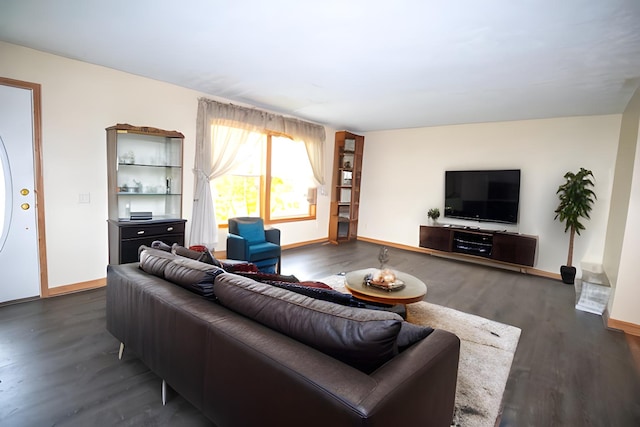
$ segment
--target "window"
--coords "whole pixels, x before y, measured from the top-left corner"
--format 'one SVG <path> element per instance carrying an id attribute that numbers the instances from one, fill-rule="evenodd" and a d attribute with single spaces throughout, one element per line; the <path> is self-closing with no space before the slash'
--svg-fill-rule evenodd
<path id="1" fill-rule="evenodd" d="M 239 216 L 261 216 L 268 223 L 311 219 L 315 219 L 315 188 L 313 174 L 304 143 L 300 141 L 294 141 L 284 136 L 269 134 L 261 134 L 257 149 L 251 144 L 240 146 L 238 155 L 242 160 L 231 172 L 211 181 L 217 222 L 221 226 L 227 226 L 228 218 Z"/>

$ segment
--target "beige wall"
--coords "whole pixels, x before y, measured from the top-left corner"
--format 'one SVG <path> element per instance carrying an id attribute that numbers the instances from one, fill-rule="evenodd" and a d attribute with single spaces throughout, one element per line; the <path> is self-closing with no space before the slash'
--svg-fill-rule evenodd
<path id="1" fill-rule="evenodd" d="M 574 262 L 580 271 L 580 261 L 602 263 L 605 237 L 621 116 L 617 115 L 596 116 L 460 125 L 366 133 L 361 199 L 359 234 L 366 237 L 400 243 L 411 246 L 418 246 L 420 224 L 427 224 L 426 212 L 429 208 L 438 207 L 443 212 L 445 170 L 506 168 L 522 170 L 519 224 L 515 226 L 456 220 L 441 217 L 440 222 L 506 230 L 539 236 L 536 269 L 558 274 L 560 265 L 567 263 L 568 235 L 564 233 L 564 226 L 553 218 L 558 202 L 556 191 L 566 171 L 577 171 L 581 166 L 592 170 L 596 179 L 595 190 L 598 198 L 584 232 L 576 240 Z"/>
<path id="2" fill-rule="evenodd" d="M 179 130 L 185 135 L 183 191 L 183 217 L 189 219 L 191 215 L 193 192 L 193 173 L 195 126 L 198 97 L 206 95 L 184 88 L 102 67 L 0 42 L 0 76 L 42 84 L 42 134 L 46 232 L 49 284 L 51 288 L 104 278 L 108 258 L 107 233 L 106 127 L 119 123 Z M 329 196 L 318 195 L 318 221 L 281 224 L 283 244 L 288 244 L 326 238 L 328 226 Z M 327 176 L 330 176 L 333 141 L 333 129 L 327 129 L 330 150 L 326 154 Z M 90 204 L 79 204 L 80 193 L 90 193 Z M 222 231 L 219 244 L 224 245 L 226 234 Z M 187 221 L 187 238 L 190 225 Z"/>
<path id="3" fill-rule="evenodd" d="M 619 320 L 640 323 L 633 303 L 640 295 L 632 258 L 638 251 L 637 225 L 630 220 L 639 216 L 640 168 L 632 165 L 620 169 L 628 178 L 612 191 L 618 145 L 622 133 L 636 134 L 622 149 L 637 142 L 638 120 L 621 128 L 622 115 L 601 116 L 448 126 L 366 133 L 359 234 L 364 237 L 418 247 L 418 225 L 426 223 L 426 211 L 433 206 L 442 208 L 444 170 L 474 168 L 522 168 L 522 192 L 520 222 L 517 226 L 492 225 L 496 228 L 540 236 L 536 268 L 555 273 L 565 261 L 568 241 L 560 223 L 553 220 L 553 211 L 557 204 L 555 193 L 565 171 L 581 167 L 591 168 L 595 174 L 598 199 L 586 231 L 577 239 L 575 259 L 618 266 L 617 292 L 610 314 Z M 118 122 L 178 130 L 185 134 L 185 163 L 183 216 L 190 219 L 193 184 L 191 169 L 193 162 L 197 98 L 205 94 L 157 81 L 0 42 L 0 76 L 42 84 L 43 163 L 49 284 L 51 288 L 104 278 L 107 260 L 106 151 L 105 128 Z M 327 184 L 318 196 L 318 220 L 281 224 L 284 245 L 327 238 L 334 129 L 327 128 L 326 172 Z M 80 204 L 78 198 L 81 193 L 91 193 L 91 204 Z M 222 250 L 226 235 L 224 230 L 219 233 Z M 615 230 L 619 218 L 625 219 L 625 225 Z M 449 221 L 473 225 L 492 226 L 461 221 Z M 609 222 L 610 202 L 612 206 L 612 218 Z M 635 165 L 640 165 L 636 151 Z"/>
<path id="4" fill-rule="evenodd" d="M 640 120 L 640 91 L 637 91 L 629 103 L 622 117 L 620 131 L 615 173 L 612 191 L 611 204 L 611 211 L 608 222 L 604 259 L 604 269 L 613 287 L 617 284 L 619 266 L 627 221 L 631 190 L 631 184 L 634 171 L 634 165 L 638 136 L 638 124 Z"/>
<path id="5" fill-rule="evenodd" d="M 609 313 L 611 318 L 634 324 L 640 324 L 640 311 L 637 306 L 640 299 L 640 272 L 637 266 L 638 254 L 640 254 L 640 200 L 640 153 L 638 149 L 640 129 L 640 89 L 638 89 L 632 98 L 623 115 L 617 159 L 617 164 L 605 250 L 604 267 L 613 287 L 613 296 L 609 302 Z"/>

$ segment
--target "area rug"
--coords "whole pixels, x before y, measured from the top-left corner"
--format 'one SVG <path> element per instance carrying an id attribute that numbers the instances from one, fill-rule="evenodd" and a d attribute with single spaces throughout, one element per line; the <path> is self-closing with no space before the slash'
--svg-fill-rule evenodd
<path id="1" fill-rule="evenodd" d="M 502 412 L 502 398 L 521 332 L 519 328 L 497 322 L 441 306 L 422 301 L 407 305 L 407 321 L 417 324 L 430 326 L 437 329 L 442 329 L 452 332 L 460 338 L 461 344 L 454 416 L 451 426 L 470 427 L 491 427 L 499 425 Z M 347 292 L 344 286 L 344 275 L 333 275 L 318 280 L 341 292 Z"/>

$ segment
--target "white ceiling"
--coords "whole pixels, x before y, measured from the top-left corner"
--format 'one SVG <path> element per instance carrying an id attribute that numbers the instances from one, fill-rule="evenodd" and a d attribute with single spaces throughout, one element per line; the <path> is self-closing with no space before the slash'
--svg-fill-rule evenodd
<path id="1" fill-rule="evenodd" d="M 0 0 L 0 40 L 164 81 L 240 103 L 245 103 L 342 129 L 362 131 L 565 116 L 621 113 L 640 82 L 640 0 L 320 0 L 314 1 L 288 0 Z"/>

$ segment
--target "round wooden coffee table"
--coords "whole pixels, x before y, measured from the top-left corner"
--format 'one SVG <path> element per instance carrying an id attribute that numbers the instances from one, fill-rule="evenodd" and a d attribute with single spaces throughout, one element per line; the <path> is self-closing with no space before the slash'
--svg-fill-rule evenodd
<path id="1" fill-rule="evenodd" d="M 404 305 L 422 300 L 425 296 L 427 292 L 427 288 L 424 282 L 417 278 L 406 273 L 395 271 L 396 277 L 405 283 L 405 287 L 401 289 L 393 291 L 388 291 L 370 286 L 366 285 L 364 281 L 365 276 L 378 270 L 374 268 L 369 268 L 346 273 L 345 282 L 345 286 L 354 297 L 367 301 L 393 305 L 398 304 Z"/>

